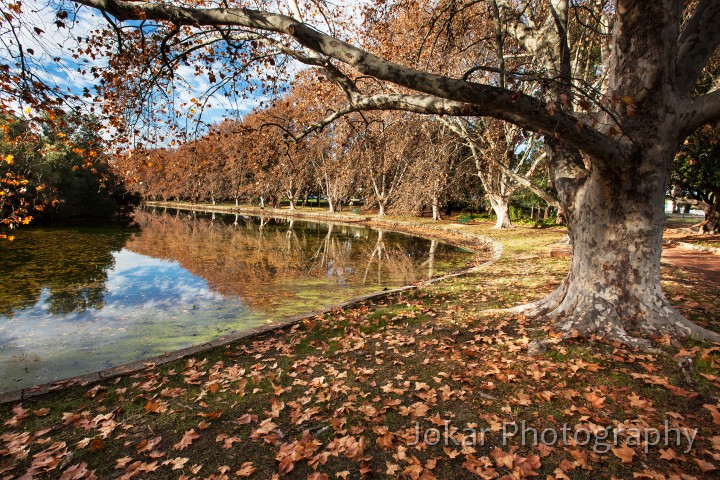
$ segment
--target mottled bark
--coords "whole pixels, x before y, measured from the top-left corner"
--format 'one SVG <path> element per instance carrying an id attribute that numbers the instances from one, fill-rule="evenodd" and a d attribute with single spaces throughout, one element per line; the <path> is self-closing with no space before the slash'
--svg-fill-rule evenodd
<path id="1" fill-rule="evenodd" d="M 662 290 L 660 280 L 660 261 L 664 220 L 664 200 L 669 171 L 656 169 L 659 151 L 648 149 L 640 152 L 620 170 L 594 169 L 575 191 L 570 219 L 573 254 L 570 270 L 565 280 L 555 292 L 539 302 L 519 309 L 531 315 L 543 316 L 553 322 L 558 330 L 567 334 L 596 335 L 631 345 L 646 347 L 650 344 L 637 336 L 660 336 L 666 334 L 682 338 L 692 337 L 718 341 L 720 336 L 688 321 L 669 304 Z M 668 166 L 674 153 L 671 149 L 665 149 L 665 162 Z M 638 197 L 648 201 L 637 201 Z"/>
<path id="2" fill-rule="evenodd" d="M 437 198 L 433 198 L 432 203 L 432 218 L 435 222 L 436 221 L 442 220 L 441 214 L 441 210 L 439 201 Z"/>
<path id="3" fill-rule="evenodd" d="M 502 229 L 513 228 L 509 217 L 509 204 L 508 199 L 500 196 L 493 195 L 489 195 L 491 206 L 496 216 L 496 223 L 493 229 Z"/>

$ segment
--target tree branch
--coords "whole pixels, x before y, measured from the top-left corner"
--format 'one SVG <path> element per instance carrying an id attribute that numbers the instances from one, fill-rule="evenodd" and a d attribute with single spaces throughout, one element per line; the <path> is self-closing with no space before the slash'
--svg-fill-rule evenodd
<path id="1" fill-rule="evenodd" d="M 516 173 L 501 161 L 494 159 L 495 163 L 499 166 L 504 173 L 517 183 L 528 189 L 543 200 L 549 205 L 555 208 L 559 208 L 560 205 L 558 200 L 547 192 L 536 186 L 530 179 Z M 546 157 L 545 152 L 540 157 Z"/>
<path id="2" fill-rule="evenodd" d="M 179 24 L 202 26 L 236 25 L 289 35 L 306 48 L 352 66 L 361 73 L 455 103 L 452 109 L 462 115 L 485 115 L 512 122 L 526 129 L 553 136 L 591 155 L 603 158 L 615 157 L 618 153 L 618 144 L 600 132 L 583 123 L 570 112 L 559 109 L 548 109 L 545 103 L 529 95 L 492 86 L 473 83 L 416 70 L 388 61 L 347 43 L 328 36 L 288 16 L 245 9 L 207 8 L 191 8 L 159 3 L 116 0 L 75 0 L 75 2 L 107 12 L 120 19 L 145 19 L 174 22 Z M 475 106 L 462 111 L 460 104 L 471 104 Z M 431 98 L 430 102 L 435 104 L 438 100 Z"/>
<path id="3" fill-rule="evenodd" d="M 697 97 L 687 99 L 683 109 L 684 116 L 687 120 L 684 135 L 688 135 L 698 128 L 710 122 L 720 119 L 720 88 L 707 94 Z"/>
<path id="4" fill-rule="evenodd" d="M 684 94 L 690 92 L 711 55 L 720 43 L 720 3 L 716 0 L 700 0 L 699 5 L 681 33 L 677 42 L 678 46 L 676 59 L 677 85 L 679 91 Z"/>

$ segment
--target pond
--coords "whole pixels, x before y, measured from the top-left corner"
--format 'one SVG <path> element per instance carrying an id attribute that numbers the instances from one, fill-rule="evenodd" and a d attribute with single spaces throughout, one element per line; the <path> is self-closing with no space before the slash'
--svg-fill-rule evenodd
<path id="1" fill-rule="evenodd" d="M 0 294 L 0 393 L 145 359 L 295 315 L 315 311 L 371 292 L 412 283 L 465 267 L 473 254 L 437 241 L 363 227 L 284 219 L 171 211 L 136 211 L 136 229 L 113 227 L 33 228 L 19 229 L 14 242 L 0 242 L 0 274 L 4 282 Z"/>

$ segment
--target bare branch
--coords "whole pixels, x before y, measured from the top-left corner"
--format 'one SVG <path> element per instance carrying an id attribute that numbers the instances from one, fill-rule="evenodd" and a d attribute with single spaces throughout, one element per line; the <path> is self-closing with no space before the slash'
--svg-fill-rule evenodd
<path id="1" fill-rule="evenodd" d="M 326 35 L 288 16 L 245 9 L 203 8 L 189 8 L 150 2 L 135 2 L 120 0 L 75 0 L 81 4 L 106 11 L 120 19 L 136 19 L 145 18 L 158 21 L 167 21 L 188 25 L 214 26 L 221 25 L 236 25 L 289 35 L 306 48 L 348 64 L 361 73 L 431 95 L 430 103 L 438 103 L 433 97 L 455 102 L 451 110 L 464 113 L 455 114 L 490 116 L 515 123 L 526 129 L 551 135 L 591 155 L 608 158 L 617 156 L 617 142 L 584 124 L 569 111 L 548 109 L 545 103 L 529 95 L 493 86 L 474 83 L 416 70 L 381 58 L 354 46 Z M 464 104 L 471 104 L 475 107 L 459 107 Z"/>
<path id="2" fill-rule="evenodd" d="M 504 173 L 509 176 L 512 180 L 533 192 L 536 195 L 545 201 L 549 205 L 556 208 L 560 207 L 559 201 L 554 197 L 545 191 L 536 186 L 529 178 L 518 174 L 502 162 L 498 160 L 494 160 Z M 542 153 L 536 161 L 537 163 L 546 157 L 546 153 Z"/>

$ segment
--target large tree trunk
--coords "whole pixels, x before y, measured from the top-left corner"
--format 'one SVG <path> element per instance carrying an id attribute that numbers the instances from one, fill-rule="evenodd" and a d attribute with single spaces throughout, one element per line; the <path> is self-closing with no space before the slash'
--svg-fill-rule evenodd
<path id="1" fill-rule="evenodd" d="M 336 205 L 334 199 L 328 196 L 327 198 L 328 202 L 329 210 L 330 213 L 335 213 L 336 211 Z"/>
<path id="2" fill-rule="evenodd" d="M 490 202 L 497 219 L 496 223 L 493 229 L 503 229 L 512 228 L 508 212 L 509 209 L 509 205 L 506 199 L 500 196 L 494 195 L 489 195 Z"/>
<path id="3" fill-rule="evenodd" d="M 648 347 L 649 343 L 635 336 L 660 336 L 667 333 L 680 338 L 693 337 L 720 341 L 720 336 L 688 321 L 669 304 L 661 288 L 660 277 L 660 262 L 664 221 L 664 199 L 668 174 L 648 167 L 657 164 L 657 151 L 641 154 L 634 167 L 624 166 L 625 172 L 606 171 L 597 166 L 577 189 L 570 209 L 573 213 L 569 218 L 569 229 L 573 247 L 573 256 L 568 276 L 556 291 L 541 301 L 518 309 L 532 315 L 539 315 L 553 321 L 556 329 L 566 334 L 576 333 L 585 337 L 596 335 L 630 345 Z"/>

